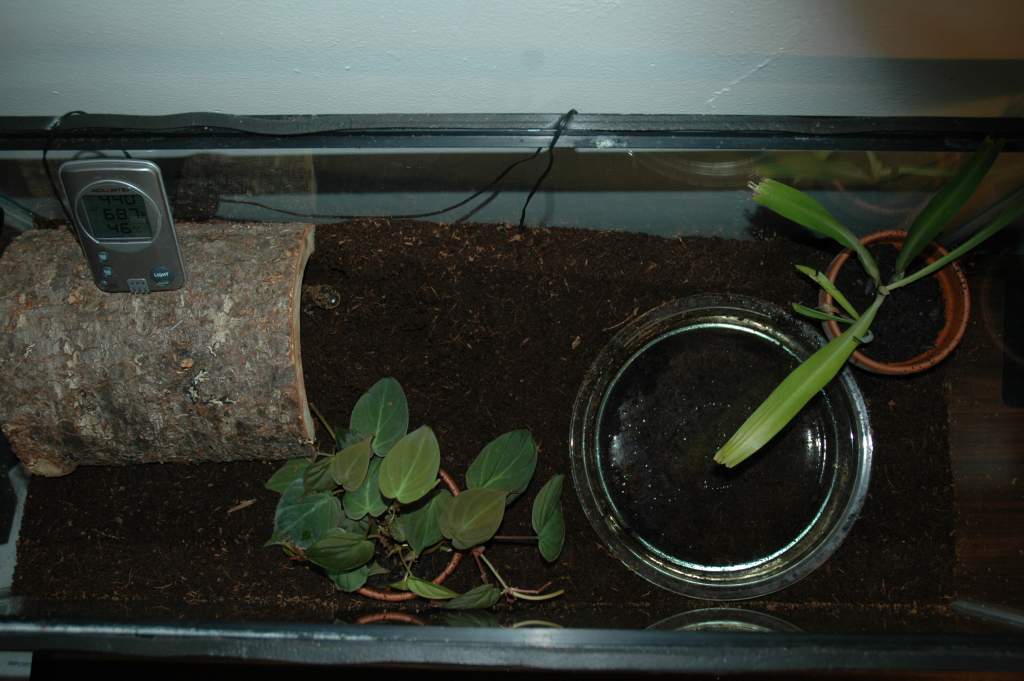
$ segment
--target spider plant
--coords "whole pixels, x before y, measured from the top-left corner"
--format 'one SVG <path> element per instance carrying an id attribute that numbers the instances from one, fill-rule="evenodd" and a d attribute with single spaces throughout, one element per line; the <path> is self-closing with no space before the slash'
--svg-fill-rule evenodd
<path id="1" fill-rule="evenodd" d="M 909 274 L 907 269 L 932 241 L 937 237 L 973 194 L 1000 152 L 1003 142 L 985 140 L 974 155 L 964 163 L 915 218 L 900 251 L 891 277 L 884 281 L 873 257 L 848 228 L 841 224 L 817 201 L 803 192 L 772 179 L 764 179 L 751 185 L 754 201 L 820 235 L 830 238 L 854 252 L 873 283 L 875 296 L 868 308 L 860 313 L 824 274 L 808 267 L 796 267 L 832 295 L 841 309 L 815 309 L 793 304 L 796 313 L 817 320 L 834 320 L 848 328 L 810 356 L 787 376 L 748 418 L 714 456 L 716 462 L 732 469 L 758 451 L 786 426 L 814 396 L 838 374 L 857 347 L 871 340 L 870 328 L 879 310 L 890 296 L 905 286 L 930 275 L 957 260 L 1024 214 L 1024 192 L 1015 192 L 993 219 L 947 255 Z"/>

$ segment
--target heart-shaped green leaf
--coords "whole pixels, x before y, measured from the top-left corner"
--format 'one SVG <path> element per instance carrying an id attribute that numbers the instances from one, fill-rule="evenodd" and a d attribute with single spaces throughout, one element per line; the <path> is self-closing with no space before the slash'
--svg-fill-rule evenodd
<path id="1" fill-rule="evenodd" d="M 391 587 L 399 590 L 410 591 L 424 598 L 432 600 L 445 600 L 457 597 L 459 594 L 444 586 L 409 575 L 401 581 L 391 584 Z"/>
<path id="2" fill-rule="evenodd" d="M 275 514 L 274 535 L 268 544 L 290 544 L 301 549 L 309 547 L 326 535 L 329 530 L 337 525 L 341 515 L 341 505 L 337 498 L 328 493 L 319 493 L 305 494 L 302 479 L 295 479 L 285 490 L 280 499 Z"/>
<path id="3" fill-rule="evenodd" d="M 339 590 L 351 593 L 356 591 L 364 586 L 369 576 L 369 565 L 363 565 L 352 570 L 339 573 L 330 573 L 328 576 Z"/>
<path id="4" fill-rule="evenodd" d="M 407 433 L 409 417 L 406 397 L 399 382 L 393 378 L 384 378 L 379 381 L 360 397 L 353 409 L 350 421 L 351 430 L 366 434 L 373 435 L 373 449 L 376 454 L 383 456 Z"/>
<path id="5" fill-rule="evenodd" d="M 381 459 L 372 457 L 364 482 L 356 490 L 346 493 L 343 498 L 343 505 L 346 516 L 354 520 L 360 520 L 367 515 L 378 517 L 386 511 L 387 505 L 380 493 L 379 484 L 379 475 Z"/>
<path id="6" fill-rule="evenodd" d="M 494 586 L 487 584 L 482 584 L 459 596 L 449 601 L 441 607 L 452 610 L 460 610 L 483 609 L 489 608 L 496 604 L 502 595 L 502 591 Z"/>
<path id="7" fill-rule="evenodd" d="M 307 493 L 332 490 L 334 489 L 335 483 L 330 473 L 330 469 L 331 457 L 323 457 L 307 466 L 303 474 L 304 489 Z"/>
<path id="8" fill-rule="evenodd" d="M 468 549 L 490 540 L 496 532 L 502 521 L 507 493 L 505 491 L 486 488 L 477 488 L 464 491 L 451 501 L 440 517 L 440 524 L 443 535 L 452 540 L 453 546 L 460 550 Z"/>
<path id="9" fill-rule="evenodd" d="M 508 502 L 512 501 L 526 489 L 533 475 L 537 459 L 536 446 L 529 430 L 517 430 L 503 434 L 486 445 L 468 469 L 466 478 L 468 489 L 487 488 L 502 490 L 509 493 Z"/>
<path id="10" fill-rule="evenodd" d="M 561 553 L 565 540 L 565 527 L 564 516 L 560 508 L 559 510 L 541 529 L 538 533 L 538 549 L 544 559 L 549 562 L 555 561 Z"/>
<path id="11" fill-rule="evenodd" d="M 312 562 L 322 567 L 330 573 L 342 573 L 352 570 L 369 562 L 373 556 L 374 550 L 374 544 L 358 534 L 354 534 L 338 528 L 331 528 L 326 535 L 306 550 L 305 555 Z"/>
<path id="12" fill-rule="evenodd" d="M 365 537 L 367 535 L 369 528 L 369 519 L 365 518 L 360 520 L 354 520 L 345 516 L 340 519 L 338 526 L 341 529 L 347 532 Z"/>
<path id="13" fill-rule="evenodd" d="M 441 489 L 417 503 L 417 507 L 411 510 L 404 509 L 398 520 L 400 533 L 417 554 L 421 554 L 426 549 L 442 540 L 439 517 L 453 498 L 449 490 Z"/>
<path id="14" fill-rule="evenodd" d="M 550 562 L 556 560 L 564 545 L 565 533 L 564 517 L 560 500 L 563 484 L 564 476 L 560 474 L 554 476 L 544 485 L 535 498 L 532 511 L 532 526 L 538 537 L 538 547 L 543 558 Z"/>
<path id="15" fill-rule="evenodd" d="M 368 572 L 368 576 L 370 577 L 389 574 L 389 570 L 383 567 L 377 562 L 372 562 L 374 563 L 369 564 Z"/>
<path id="16" fill-rule="evenodd" d="M 265 488 L 282 494 L 284 491 L 293 481 L 302 477 L 306 468 L 309 464 L 309 459 L 305 458 L 289 459 L 285 464 L 278 469 L 265 484 Z"/>
<path id="17" fill-rule="evenodd" d="M 335 451 L 339 452 L 356 443 L 368 437 L 373 437 L 370 435 L 364 435 L 356 431 L 341 427 L 337 427 L 335 431 Z"/>
<path id="18" fill-rule="evenodd" d="M 347 447 L 331 457 L 329 468 L 331 477 L 335 483 L 342 486 L 347 491 L 353 491 L 359 488 L 365 480 L 370 460 L 373 454 L 371 447 L 371 438 L 367 437 Z"/>
<path id="19" fill-rule="evenodd" d="M 379 478 L 380 490 L 384 497 L 395 499 L 404 504 L 415 502 L 426 494 L 436 484 L 440 461 L 440 452 L 437 440 L 432 430 L 426 426 L 422 426 L 397 442 L 391 449 L 381 464 Z"/>

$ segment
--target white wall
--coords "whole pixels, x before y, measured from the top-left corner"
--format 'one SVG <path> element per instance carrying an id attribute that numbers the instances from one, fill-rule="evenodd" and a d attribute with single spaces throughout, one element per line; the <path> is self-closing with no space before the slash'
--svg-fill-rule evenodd
<path id="1" fill-rule="evenodd" d="M 1022 115 L 1024 109 L 1024 3 L 1017 0 L 688 0 L 380 0 L 363 2 L 224 0 L 174 2 L 170 0 L 0 0 L 0 115 L 56 114 L 72 110 L 134 114 L 211 110 L 246 114 L 427 112 L 557 112 L 573 108 L 592 113 L 698 113 L 929 115 Z"/>

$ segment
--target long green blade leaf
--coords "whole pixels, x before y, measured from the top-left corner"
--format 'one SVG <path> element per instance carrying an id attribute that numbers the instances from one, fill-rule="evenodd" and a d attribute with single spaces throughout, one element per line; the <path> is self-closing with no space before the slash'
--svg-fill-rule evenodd
<path id="1" fill-rule="evenodd" d="M 836 285 L 823 273 L 807 266 L 795 265 L 796 269 L 807 276 L 832 296 L 835 301 L 850 315 L 856 320 L 860 315 L 846 297 L 841 293 Z"/>
<path id="2" fill-rule="evenodd" d="M 895 266 L 897 277 L 902 276 L 908 266 L 942 230 L 973 194 L 1000 152 L 1004 142 L 986 139 L 975 154 L 959 168 L 956 175 L 946 183 L 917 216 L 908 231 L 908 236 L 898 255 Z"/>
<path id="3" fill-rule="evenodd" d="M 866 272 L 874 281 L 879 282 L 879 271 L 874 259 L 853 233 L 840 223 L 818 202 L 804 192 L 772 179 L 765 179 L 750 186 L 754 193 L 753 197 L 756 202 L 820 235 L 831 238 L 841 245 L 854 251 L 863 265 Z"/>
<path id="4" fill-rule="evenodd" d="M 792 306 L 795 312 L 803 316 L 819 321 L 833 321 L 844 324 L 852 324 L 855 320 L 838 315 L 827 313 L 821 310 L 805 306 L 794 302 Z"/>
<path id="5" fill-rule="evenodd" d="M 1004 228 L 1024 216 L 1024 192 L 1018 192 L 1018 195 L 1007 204 L 990 224 L 977 232 L 970 238 L 941 258 L 911 275 L 897 281 L 887 287 L 890 291 L 907 285 L 932 274 L 961 257 Z"/>
<path id="6" fill-rule="evenodd" d="M 884 296 L 879 296 L 864 314 L 842 334 L 817 351 L 790 373 L 740 427 L 736 432 L 715 455 L 714 460 L 730 468 L 734 467 L 755 453 L 788 424 L 807 403 L 838 374 L 849 357 L 860 343 L 860 338 L 866 334 L 879 308 L 884 300 Z"/>

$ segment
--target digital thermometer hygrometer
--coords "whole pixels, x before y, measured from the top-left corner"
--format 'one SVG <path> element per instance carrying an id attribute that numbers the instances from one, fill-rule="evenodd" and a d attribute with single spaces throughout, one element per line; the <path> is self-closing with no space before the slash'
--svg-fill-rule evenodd
<path id="1" fill-rule="evenodd" d="M 138 160 L 101 160 L 66 161 L 60 168 L 60 179 L 73 216 L 76 229 L 97 286 L 103 291 L 142 293 L 180 288 L 185 282 L 185 272 L 159 168 L 151 162 Z"/>

